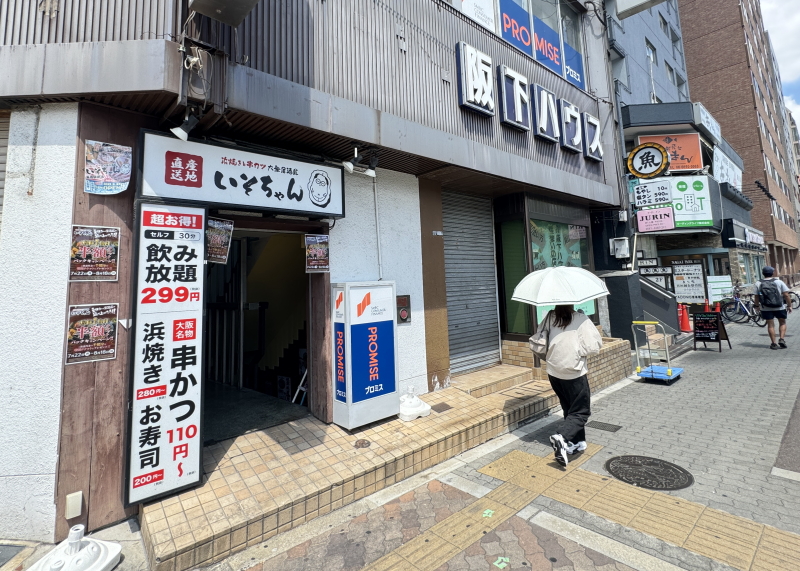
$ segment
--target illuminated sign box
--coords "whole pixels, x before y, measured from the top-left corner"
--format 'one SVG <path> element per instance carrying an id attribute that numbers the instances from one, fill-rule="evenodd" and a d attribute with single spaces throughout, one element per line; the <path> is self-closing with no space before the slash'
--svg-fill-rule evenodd
<path id="1" fill-rule="evenodd" d="M 399 414 L 399 369 L 396 326 L 397 318 L 397 303 L 394 281 L 356 282 L 336 283 L 331 285 L 333 364 L 333 422 L 349 430 Z"/>

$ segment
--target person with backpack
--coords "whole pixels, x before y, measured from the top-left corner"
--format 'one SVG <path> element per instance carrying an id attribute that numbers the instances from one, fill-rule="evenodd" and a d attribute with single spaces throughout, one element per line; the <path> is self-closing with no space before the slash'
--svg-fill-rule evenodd
<path id="1" fill-rule="evenodd" d="M 761 310 L 761 314 L 767 322 L 769 336 L 771 341 L 770 349 L 775 350 L 788 348 L 785 339 L 787 327 L 786 321 L 788 313 L 792 312 L 788 286 L 781 280 L 773 277 L 775 268 L 766 265 L 762 269 L 763 280 L 756 283 L 755 308 Z M 777 344 L 774 323 L 776 317 L 779 323 L 779 335 Z"/>

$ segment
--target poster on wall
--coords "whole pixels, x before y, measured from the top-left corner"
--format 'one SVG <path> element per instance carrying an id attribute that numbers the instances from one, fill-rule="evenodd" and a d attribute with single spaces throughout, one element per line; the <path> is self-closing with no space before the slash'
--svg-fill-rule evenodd
<path id="1" fill-rule="evenodd" d="M 206 254 L 208 263 L 216 263 L 227 264 L 234 227 L 233 221 L 209 217 L 207 222 L 206 235 Z"/>
<path id="2" fill-rule="evenodd" d="M 673 280 L 676 297 L 678 303 L 704 303 L 706 296 L 706 291 L 704 269 L 702 262 L 693 260 L 680 260 L 672 262 L 673 272 Z"/>
<path id="3" fill-rule="evenodd" d="M 324 273 L 330 271 L 329 235 L 315 235 L 305 234 L 306 273 Z"/>
<path id="4" fill-rule="evenodd" d="M 171 136 L 147 132 L 144 136 L 141 191 L 141 196 L 240 206 L 327 218 L 344 217 L 343 167 L 338 167 L 290 159 L 227 147 L 177 139 Z"/>
<path id="5" fill-rule="evenodd" d="M 120 228 L 78 225 L 73 225 L 70 258 L 69 281 L 118 281 Z"/>
<path id="6" fill-rule="evenodd" d="M 452 3 L 455 8 L 460 9 L 462 13 L 491 31 L 496 33 L 497 29 L 495 18 L 494 0 L 453 0 Z"/>
<path id="7" fill-rule="evenodd" d="M 531 245 L 533 256 L 533 269 L 538 270 L 550 267 L 564 266 L 575 267 L 588 267 L 588 241 L 585 227 L 537 220 L 530 220 Z"/>
<path id="8" fill-rule="evenodd" d="M 202 420 L 202 353 L 205 209 L 142 204 L 139 230 L 138 269 L 136 301 L 135 343 L 128 452 L 127 504 L 138 503 L 197 484 L 201 480 Z"/>
<path id="9" fill-rule="evenodd" d="M 65 365 L 89 362 L 116 359 L 118 316 L 119 303 L 97 304 L 75 305 L 69 307 L 66 341 L 66 354 Z"/>
<path id="10" fill-rule="evenodd" d="M 132 147 L 88 140 L 85 143 L 85 172 L 84 193 L 108 195 L 121 193 L 128 188 L 132 169 Z"/>
<path id="11" fill-rule="evenodd" d="M 674 134 L 650 136 L 639 136 L 639 144 L 650 143 L 657 143 L 665 147 L 670 159 L 670 164 L 669 168 L 671 172 L 686 170 L 692 171 L 702 169 L 704 165 L 702 155 L 700 137 L 699 133 L 689 133 L 685 134 Z"/>

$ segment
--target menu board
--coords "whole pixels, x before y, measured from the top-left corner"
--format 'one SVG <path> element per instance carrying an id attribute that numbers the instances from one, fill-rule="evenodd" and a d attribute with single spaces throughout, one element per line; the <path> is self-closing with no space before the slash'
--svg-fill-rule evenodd
<path id="1" fill-rule="evenodd" d="M 732 348 L 720 313 L 716 312 L 709 312 L 705 313 L 696 313 L 693 315 L 694 321 L 694 350 L 699 340 L 704 343 L 711 342 L 719 343 L 719 350 L 722 351 L 722 341 L 728 341 L 729 347 Z"/>
<path id="2" fill-rule="evenodd" d="M 199 483 L 201 478 L 202 424 L 202 349 L 205 234 L 205 209 L 197 208 L 142 204 L 139 234 L 138 269 L 135 324 L 131 331 L 135 336 L 132 403 L 130 416 L 127 500 L 130 505 L 161 496 Z"/>
<path id="3" fill-rule="evenodd" d="M 692 260 L 672 261 L 675 293 L 678 303 L 703 303 L 706 299 L 706 292 L 704 270 L 703 262 Z"/>
<path id="4" fill-rule="evenodd" d="M 640 181 L 634 188 L 634 193 L 635 205 L 639 207 L 669 204 L 672 200 L 672 188 L 669 179 L 658 179 L 650 181 Z"/>

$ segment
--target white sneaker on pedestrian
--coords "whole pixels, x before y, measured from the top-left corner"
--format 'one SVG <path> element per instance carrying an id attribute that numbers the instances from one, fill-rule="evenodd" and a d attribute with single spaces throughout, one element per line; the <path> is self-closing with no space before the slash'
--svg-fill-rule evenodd
<path id="1" fill-rule="evenodd" d="M 567 443 L 567 452 L 571 455 L 577 452 L 584 452 L 587 448 L 587 443 L 584 441 L 580 441 L 574 445 L 571 441 Z"/>
<path id="2" fill-rule="evenodd" d="M 568 464 L 568 449 L 567 444 L 559 433 L 554 435 L 550 436 L 550 441 L 554 451 L 556 461 L 561 465 L 566 467 Z"/>

